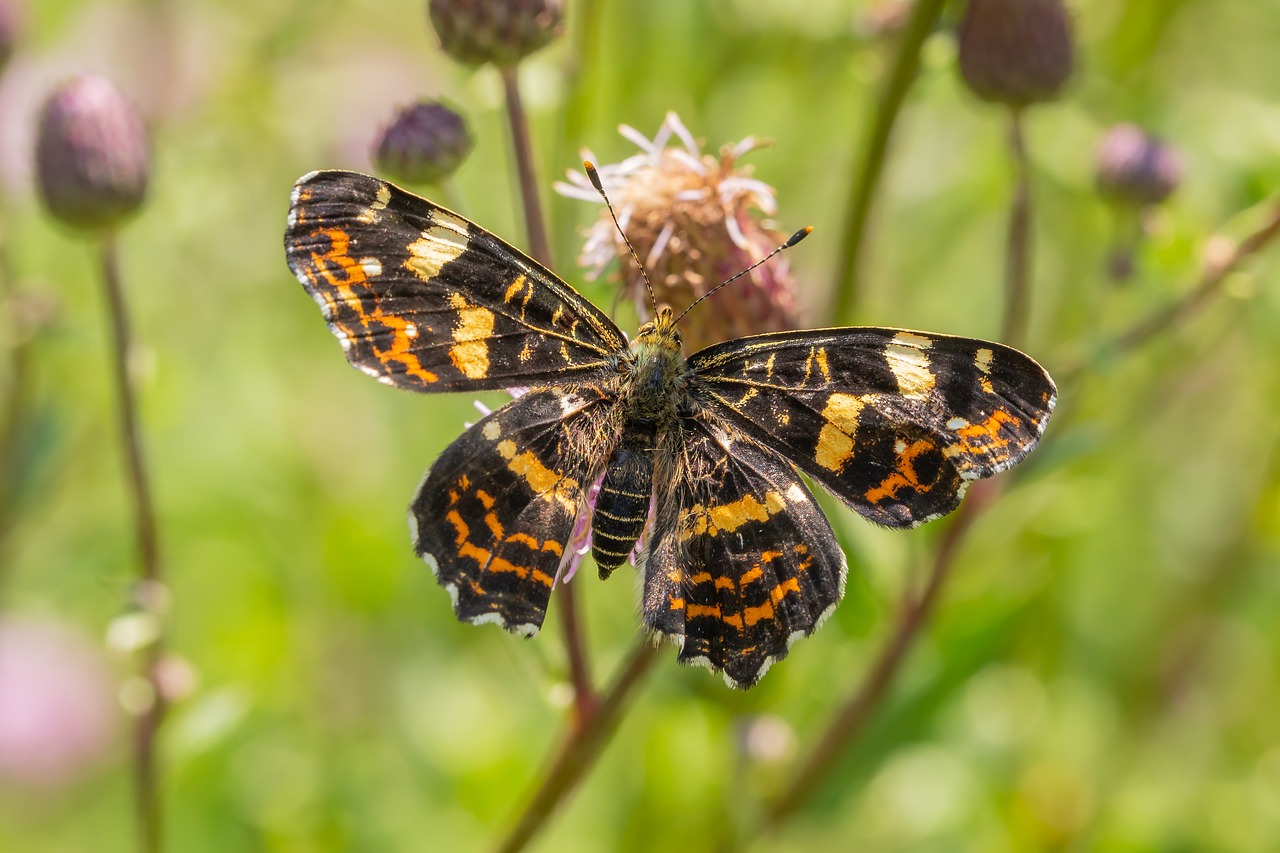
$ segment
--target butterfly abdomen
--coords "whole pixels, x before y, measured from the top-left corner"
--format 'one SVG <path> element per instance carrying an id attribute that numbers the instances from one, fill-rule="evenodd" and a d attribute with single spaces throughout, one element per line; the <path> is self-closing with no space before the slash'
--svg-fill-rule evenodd
<path id="1" fill-rule="evenodd" d="M 603 579 L 625 562 L 642 534 L 649 512 L 652 492 L 653 462 L 651 454 L 629 435 L 618 446 L 611 457 L 596 501 L 592 524 L 593 532 L 592 553 Z"/>

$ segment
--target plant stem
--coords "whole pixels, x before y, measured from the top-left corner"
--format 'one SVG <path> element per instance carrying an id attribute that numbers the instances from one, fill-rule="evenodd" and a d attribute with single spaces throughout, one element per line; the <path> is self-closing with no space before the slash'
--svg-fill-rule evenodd
<path id="1" fill-rule="evenodd" d="M 0 469 L 8 473 L 0 482 L 0 584 L 4 582 L 7 566 L 4 551 L 4 545 L 16 519 L 18 494 L 22 479 L 21 454 L 29 417 L 30 387 L 29 351 L 32 334 L 19 317 L 19 296 L 9 263 L 7 231 L 0 229 L 0 311 L 4 311 L 0 321 L 6 325 L 5 334 L 9 360 L 9 380 L 5 390 L 3 419 L 0 423 Z"/>
<path id="2" fill-rule="evenodd" d="M 863 296 L 860 268 L 872 206 L 882 181 L 891 136 L 906 96 L 917 74 L 921 47 L 934 28 L 945 5 L 945 0 L 917 0 L 903 30 L 892 68 L 876 101 L 868 132 L 861 147 L 854 150 L 846 218 L 837 269 L 834 303 L 830 315 L 836 323 L 853 322 Z"/>
<path id="3" fill-rule="evenodd" d="M 924 589 L 917 595 L 904 597 L 894 632 L 880 651 L 865 678 L 843 704 L 822 735 L 810 750 L 800 769 L 778 797 L 766 807 L 764 829 L 775 830 L 790 817 L 832 768 L 841 755 L 856 743 L 871 718 L 888 693 L 901 666 L 930 615 L 951 572 L 961 543 L 975 521 L 998 495 L 998 481 L 984 480 L 974 485 L 942 536 Z"/>
<path id="4" fill-rule="evenodd" d="M 100 246 L 101 273 L 108 303 L 113 349 L 113 377 L 116 385 L 119 425 L 125 456 L 127 479 L 133 503 L 140 571 L 140 587 L 154 586 L 161 582 L 155 519 L 136 411 L 136 399 L 129 368 L 132 347 L 126 302 L 121 284 L 115 234 L 109 234 L 102 239 Z M 152 702 L 137 718 L 135 734 L 135 792 L 140 850 L 144 853 L 158 853 L 162 847 L 162 827 L 158 769 L 156 757 L 156 739 L 164 709 L 156 676 L 161 644 L 157 638 L 143 650 L 143 677 L 151 688 Z M 140 595 L 144 605 L 148 595 Z"/>
<path id="5" fill-rule="evenodd" d="M 634 688 L 641 683 L 656 658 L 657 647 L 648 636 L 639 639 L 610 688 L 602 697 L 594 713 L 581 725 L 570 730 L 560 750 L 509 834 L 498 847 L 499 853 L 514 853 L 523 849 L 545 825 L 556 809 L 568 796 L 591 768 L 614 732 Z"/>
<path id="6" fill-rule="evenodd" d="M 517 66 L 499 68 L 505 89 L 507 111 L 518 170 L 530 250 L 533 257 L 548 268 L 554 268 L 540 203 L 526 115 L 519 90 Z M 578 727 L 585 726 L 595 712 L 597 700 L 591 678 L 584 631 L 578 612 L 575 586 L 571 583 L 560 583 L 557 592 L 557 602 L 563 627 L 571 681 L 574 693 L 575 723 Z"/>
<path id="7" fill-rule="evenodd" d="M 789 784 L 765 811 L 764 828 L 774 830 L 790 817 L 834 766 L 835 762 L 857 742 L 870 719 L 883 703 L 914 642 L 929 619 L 955 563 L 957 553 L 976 520 L 1000 495 L 1002 484 L 1000 480 L 984 480 L 974 484 L 939 542 L 924 589 L 916 596 L 904 596 L 895 630 L 876 658 L 868 674 L 840 708 Z M 1006 300 L 1002 327 L 1005 340 L 1017 346 L 1025 337 L 1030 299 L 1030 270 L 1031 202 L 1028 160 L 1023 136 L 1020 110 L 1011 112 L 1011 146 L 1017 178 L 1011 205 L 1006 248 Z"/>
<path id="8" fill-rule="evenodd" d="M 504 88 L 506 105 L 518 171 L 525 221 L 528 234 L 530 251 L 534 258 L 549 268 L 553 266 L 540 200 L 539 189 L 532 153 L 526 113 L 524 109 L 518 83 L 518 69 L 515 65 L 500 68 Z"/>
<path id="9" fill-rule="evenodd" d="M 1023 111 L 1017 107 L 1010 109 L 1009 137 L 1015 175 L 1015 183 L 1009 218 L 1005 275 L 1005 301 L 1002 329 L 1002 340 L 1014 346 L 1020 346 L 1026 339 L 1030 310 L 1031 230 L 1032 214 L 1029 161 L 1027 155 L 1023 126 Z"/>
<path id="10" fill-rule="evenodd" d="M 1117 358 L 1128 354 L 1144 345 L 1159 334 L 1188 320 L 1205 308 L 1220 291 L 1228 276 L 1249 258 L 1261 251 L 1280 236 L 1280 197 L 1270 202 L 1270 209 L 1261 225 L 1233 246 L 1221 235 L 1210 238 L 1207 258 L 1197 284 L 1179 298 L 1140 320 L 1099 348 L 1092 358 L 1075 362 L 1058 371 L 1060 384 L 1065 386 L 1078 380 L 1104 358 Z"/>

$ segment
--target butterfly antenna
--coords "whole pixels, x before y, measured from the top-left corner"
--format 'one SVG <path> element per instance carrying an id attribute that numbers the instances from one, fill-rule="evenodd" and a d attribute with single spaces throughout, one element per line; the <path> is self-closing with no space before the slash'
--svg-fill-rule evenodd
<path id="1" fill-rule="evenodd" d="M 717 285 L 692 303 L 675 319 L 676 323 L 695 306 L 735 280 L 751 272 L 771 259 L 776 255 L 794 246 L 810 234 L 813 226 L 806 226 L 796 232 L 781 245 L 776 248 L 763 258 Z"/>
<path id="2" fill-rule="evenodd" d="M 584 168 L 593 186 L 603 199 L 615 224 L 617 230 L 633 259 L 642 277 L 654 311 L 656 315 L 657 305 L 656 300 L 652 286 L 645 269 L 634 248 L 628 239 L 607 196 L 595 166 L 589 161 L 584 161 Z"/>

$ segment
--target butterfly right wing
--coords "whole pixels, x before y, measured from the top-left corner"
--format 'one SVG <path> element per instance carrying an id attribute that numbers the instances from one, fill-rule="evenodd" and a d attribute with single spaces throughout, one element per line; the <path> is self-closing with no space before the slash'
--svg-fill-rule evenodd
<path id="1" fill-rule="evenodd" d="M 304 288 L 316 301 L 352 365 L 388 384 L 417 391 L 471 391 L 563 383 L 602 373 L 610 357 L 626 346 L 624 335 L 608 317 L 544 267 L 485 230 L 446 209 L 377 178 L 353 172 L 322 171 L 303 176 L 294 187 L 284 240 L 289 264 Z"/>

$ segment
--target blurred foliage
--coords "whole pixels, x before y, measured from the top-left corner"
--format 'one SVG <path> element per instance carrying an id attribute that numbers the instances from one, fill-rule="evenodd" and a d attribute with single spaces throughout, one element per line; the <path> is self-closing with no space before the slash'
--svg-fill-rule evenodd
<path id="1" fill-rule="evenodd" d="M 153 198 L 122 238 L 123 271 L 144 353 L 141 397 L 173 599 L 170 646 L 198 671 L 199 690 L 174 708 L 162 736 L 171 850 L 471 850 L 492 843 L 519 808 L 561 731 L 567 671 L 555 611 L 535 641 L 461 624 L 409 546 L 403 512 L 424 469 L 475 413 L 467 396 L 425 399 L 388 390 L 351 369 L 285 264 L 280 240 L 291 182 L 312 168 L 369 168 L 369 146 L 397 105 L 442 96 L 467 114 L 477 148 L 455 178 L 459 207 L 488 228 L 521 245 L 520 208 L 496 73 L 459 69 L 437 51 L 420 0 L 357 4 L 276 0 L 38 0 L 0 85 L 0 158 L 9 256 L 19 287 L 55 296 L 60 312 L 31 352 L 37 460 L 0 559 L 4 613 L 58 615 L 97 636 L 123 608 L 135 563 L 108 383 L 105 317 L 90 250 L 39 213 L 30 189 L 32 116 L 50 86 L 77 69 L 106 73 L 138 101 L 155 135 Z M 1237 274 L 1210 310 L 1127 359 L 1101 363 L 1065 393 L 1045 444 L 968 539 L 938 612 L 871 729 L 800 815 L 762 850 L 1273 850 L 1280 826 L 1280 298 L 1274 255 Z M 1080 69 L 1063 99 L 1027 117 L 1038 214 L 1031 352 L 1051 370 L 1193 285 L 1210 234 L 1243 235 L 1280 181 L 1280 5 L 1276 0 L 1072 0 Z M 610 163 L 634 150 L 614 130 L 622 122 L 651 134 L 671 109 L 711 148 L 755 134 L 775 144 L 752 155 L 757 177 L 778 188 L 781 230 L 817 226 L 791 259 L 819 325 L 839 245 L 849 165 L 892 52 L 892 37 L 867 25 L 889 0 L 581 0 L 570 5 L 567 36 L 521 68 L 544 187 L 578 165 L 584 145 Z M 669 647 L 593 775 L 534 847 L 556 851 L 707 849 L 751 822 L 884 640 L 902 591 L 918 581 L 941 525 L 898 534 L 873 528 L 827 501 L 855 574 L 837 616 L 748 693 L 731 692 L 705 670 L 678 668 Z M 1009 172 L 1001 113 L 966 94 L 956 76 L 953 8 L 930 41 L 895 138 L 875 219 L 859 321 L 979 336 L 997 334 Z M 54 792 L 0 786 L 0 850 L 130 850 L 133 832 L 124 720 L 117 754 L 76 786 Z M 1092 152 L 1107 125 L 1134 120 L 1183 152 L 1185 184 L 1153 217 L 1131 285 L 1107 284 L 1108 213 L 1093 191 Z M 623 573 L 603 585 L 587 570 L 577 582 L 597 680 L 604 680 L 638 633 L 636 587 Z M 596 208 L 546 193 L 559 270 L 601 305 L 613 304 L 609 283 L 584 284 L 571 263 Z M 765 714 L 774 749 L 743 736 Z"/>

